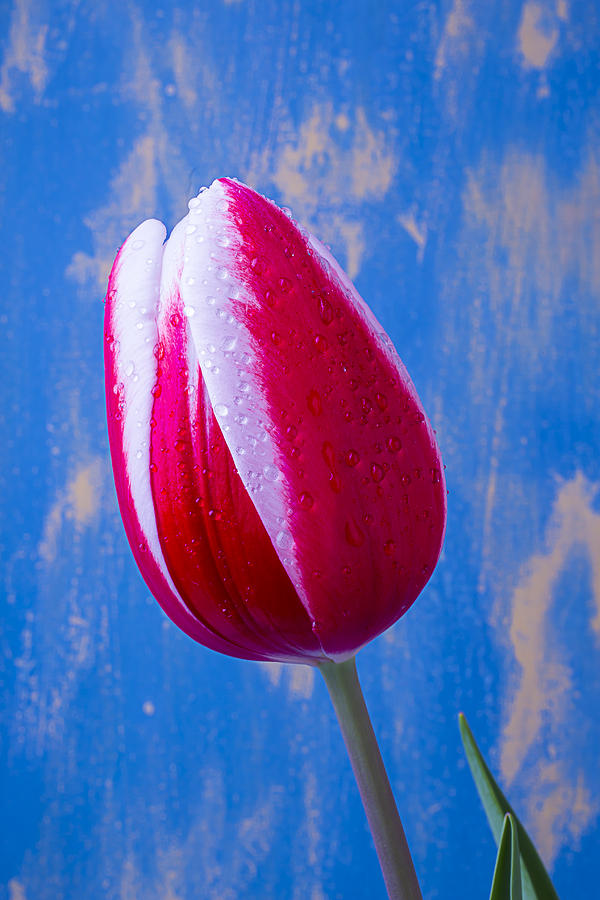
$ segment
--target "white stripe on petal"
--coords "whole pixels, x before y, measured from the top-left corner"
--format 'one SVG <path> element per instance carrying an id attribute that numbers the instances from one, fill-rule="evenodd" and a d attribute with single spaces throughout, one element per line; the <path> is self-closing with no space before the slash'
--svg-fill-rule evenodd
<path id="1" fill-rule="evenodd" d="M 123 410 L 123 444 L 126 469 L 136 514 L 150 552 L 173 594 L 188 614 L 187 608 L 177 591 L 167 568 L 158 536 L 150 479 L 150 423 L 153 402 L 152 389 L 156 381 L 157 314 L 164 256 L 168 254 L 172 236 L 165 245 L 166 228 L 160 221 L 152 219 L 144 222 L 129 236 L 120 253 L 115 280 L 116 291 L 111 321 L 116 347 L 116 385 L 122 384 Z"/>
<path id="2" fill-rule="evenodd" d="M 239 229 L 228 213 L 229 206 L 226 190 L 221 182 L 215 181 L 208 190 L 203 191 L 190 204 L 190 212 L 185 221 L 185 253 L 181 284 L 181 293 L 202 373 L 213 409 L 242 481 L 252 500 L 282 564 L 286 570 L 305 608 L 310 611 L 292 536 L 289 505 L 286 498 L 278 450 L 269 429 L 269 416 L 256 372 L 260 371 L 260 363 L 248 332 L 236 314 L 236 306 L 257 303 L 235 274 L 234 264 L 240 244 Z"/>

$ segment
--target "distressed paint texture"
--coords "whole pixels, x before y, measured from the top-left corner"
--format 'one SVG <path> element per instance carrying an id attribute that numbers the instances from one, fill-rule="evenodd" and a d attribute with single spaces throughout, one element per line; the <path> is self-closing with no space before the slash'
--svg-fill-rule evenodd
<path id="1" fill-rule="evenodd" d="M 447 884 L 463 884 L 467 899 L 489 891 L 494 849 L 461 756 L 455 714 L 463 708 L 502 783 L 537 841 L 561 896 L 592 896 L 600 819 L 597 748 L 600 737 L 600 480 L 599 411 L 600 181 L 597 56 L 598 10 L 593 0 L 513 0 L 488 4 L 459 0 L 429 4 L 192 2 L 87 5 L 10 0 L 0 12 L 0 98 L 3 218 L 2 375 L 2 614 L 0 618 L 0 795 L 7 828 L 0 853 L 0 900 L 78 896 L 156 900 L 385 896 L 345 753 L 323 685 L 313 670 L 227 660 L 194 645 L 165 620 L 135 571 L 120 522 L 108 467 L 101 360 L 102 301 L 110 264 L 121 241 L 142 219 L 154 215 L 172 225 L 186 213 L 188 198 L 218 175 L 238 176 L 279 202 L 332 247 L 398 347 L 438 433 L 450 491 L 446 549 L 426 592 L 398 625 L 359 655 L 359 669 L 427 900 L 447 896 Z"/>

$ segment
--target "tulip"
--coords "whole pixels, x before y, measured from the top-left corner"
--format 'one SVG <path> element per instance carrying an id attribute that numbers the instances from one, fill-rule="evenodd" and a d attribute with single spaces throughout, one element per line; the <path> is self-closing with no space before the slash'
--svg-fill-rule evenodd
<path id="1" fill-rule="evenodd" d="M 141 224 L 121 247 L 110 274 L 105 313 L 105 360 L 109 439 L 120 510 L 131 548 L 144 579 L 168 616 L 195 641 L 233 657 L 317 665 L 326 674 L 331 693 L 344 663 L 406 612 L 428 581 L 439 556 L 445 527 L 446 497 L 442 465 L 435 437 L 405 368 L 384 331 L 329 251 L 276 205 L 233 179 L 219 179 L 189 202 L 189 212 L 165 242 L 166 228 L 154 218 Z"/>

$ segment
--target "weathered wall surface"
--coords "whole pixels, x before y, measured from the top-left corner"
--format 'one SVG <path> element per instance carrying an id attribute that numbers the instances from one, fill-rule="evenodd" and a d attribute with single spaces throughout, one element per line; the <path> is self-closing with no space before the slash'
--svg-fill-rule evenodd
<path id="1" fill-rule="evenodd" d="M 592 896 L 600 822 L 600 455 L 600 132 L 597 4 L 591 0 L 306 3 L 247 0 L 161 3 L 12 0 L 0 8 L 2 367 L 0 701 L 0 789 L 3 829 L 0 869 L 1 900 L 56 898 L 175 900 L 280 897 L 307 900 L 385 895 L 349 768 L 323 686 L 309 669 L 238 663 L 197 647 L 164 618 L 137 573 L 121 527 L 109 467 L 103 403 L 102 298 L 112 257 L 129 230 L 149 215 L 174 225 L 199 187 L 220 175 L 236 175 L 272 197 L 329 243 L 393 338 L 436 428 L 447 468 L 449 521 L 444 555 L 429 585 L 409 615 L 359 656 L 360 670 L 427 898 L 488 896 L 495 851 L 461 756 L 455 715 L 461 708 L 536 841 L 562 896 Z"/>

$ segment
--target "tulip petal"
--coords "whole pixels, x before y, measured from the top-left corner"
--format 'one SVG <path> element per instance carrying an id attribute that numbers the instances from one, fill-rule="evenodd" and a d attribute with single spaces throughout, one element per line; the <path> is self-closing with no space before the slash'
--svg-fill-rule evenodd
<path id="1" fill-rule="evenodd" d="M 180 294 L 209 398 L 238 473 L 328 656 L 342 660 L 392 624 L 410 606 L 428 580 L 439 555 L 445 524 L 445 486 L 439 451 L 411 381 L 387 337 L 330 254 L 274 204 L 237 182 L 222 178 L 190 202 Z"/>
<path id="2" fill-rule="evenodd" d="M 191 637 L 216 650 L 245 658 L 263 659 L 268 657 L 241 650 L 210 631 L 190 613 L 175 587 L 163 556 L 157 531 L 149 468 L 151 418 L 153 398 L 150 390 L 156 381 L 157 312 L 165 233 L 165 225 L 155 220 L 148 220 L 140 225 L 129 237 L 119 252 L 112 269 L 107 292 L 105 316 L 105 361 L 108 428 L 113 468 L 121 515 L 135 559 L 148 586 L 170 618 Z"/>
<path id="3" fill-rule="evenodd" d="M 164 254 L 157 321 L 158 330 L 156 382 L 150 391 L 153 397 L 150 463 L 152 491 L 161 548 L 171 577 L 192 614 L 216 635 L 263 658 L 305 662 L 324 658 L 311 626 L 311 622 L 275 552 L 261 520 L 239 476 L 208 396 L 190 332 L 190 310 L 183 305 L 180 292 L 185 236 L 189 226 L 185 220 L 173 230 Z"/>

